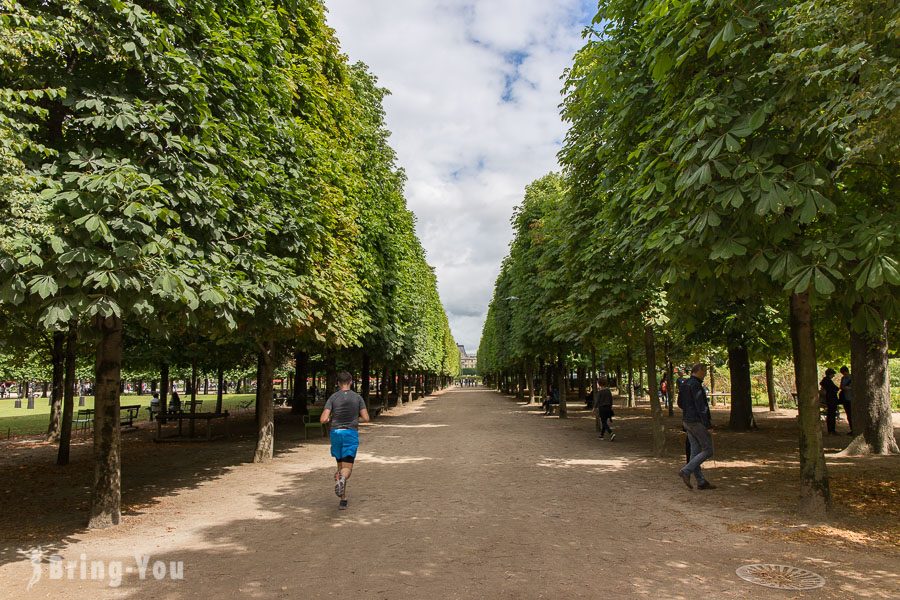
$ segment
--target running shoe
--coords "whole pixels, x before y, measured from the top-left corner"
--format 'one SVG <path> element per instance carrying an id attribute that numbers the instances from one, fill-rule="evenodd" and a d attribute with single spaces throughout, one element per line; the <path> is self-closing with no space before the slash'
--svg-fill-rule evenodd
<path id="1" fill-rule="evenodd" d="M 341 510 L 347 510 L 348 506 L 348 501 L 346 500 L 340 500 L 338 509 Z"/>
<path id="2" fill-rule="evenodd" d="M 341 474 L 339 474 L 335 484 L 335 494 L 339 497 L 343 496 L 345 491 L 346 483 L 346 478 Z"/>
<path id="3" fill-rule="evenodd" d="M 616 435 L 615 433 L 611 433 L 609 439 L 609 441 L 614 441 Z"/>

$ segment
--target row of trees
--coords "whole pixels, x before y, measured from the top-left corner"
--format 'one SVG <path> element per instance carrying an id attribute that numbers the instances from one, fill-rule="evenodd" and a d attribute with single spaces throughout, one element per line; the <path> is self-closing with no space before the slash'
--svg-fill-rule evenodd
<path id="1" fill-rule="evenodd" d="M 782 354 L 793 357 L 800 422 L 801 509 L 815 514 L 827 508 L 830 496 L 819 422 L 817 360 L 850 354 L 853 376 L 855 437 L 847 453 L 897 453 L 891 421 L 887 339 L 896 336 L 900 283 L 900 179 L 898 143 L 900 88 L 896 75 L 900 60 L 895 30 L 900 10 L 890 2 L 845 0 L 747 3 L 691 0 L 674 5 L 663 1 L 604 0 L 588 39 L 567 75 L 563 116 L 571 124 L 560 158 L 565 174 L 546 176 L 531 185 L 513 219 L 515 239 L 499 277 L 478 354 L 481 372 L 496 375 L 525 371 L 542 359 L 588 356 L 594 349 L 619 364 L 645 363 L 650 390 L 657 386 L 657 344 L 662 338 L 669 373 L 672 360 L 716 357 L 718 347 L 726 347 L 733 399 L 730 427 L 739 430 L 753 427 L 749 369 L 750 355 L 769 362 Z M 662 406 L 651 392 L 654 453 L 663 454 L 664 435 Z"/>
<path id="2" fill-rule="evenodd" d="M 254 460 L 267 461 L 273 452 L 272 378 L 274 370 L 291 357 L 303 382 L 312 354 L 332 367 L 340 361 L 397 372 L 414 371 L 440 382 L 458 374 L 458 353 L 403 192 L 405 177 L 387 140 L 382 102 L 386 92 L 362 64 L 350 65 L 341 52 L 320 0 L 15 1 L 4 0 L 0 32 L 0 208 L 6 217 L 0 228 L 0 329 L 11 346 L 37 338 L 36 330 L 51 335 L 54 398 L 63 397 L 62 430 L 70 421 L 78 343 L 89 344 L 95 357 L 95 474 L 90 526 L 117 524 L 120 513 L 119 393 L 123 360 L 136 370 L 157 367 L 163 395 L 168 389 L 169 365 L 205 366 L 221 370 L 256 363 L 258 376 L 258 441 Z"/>

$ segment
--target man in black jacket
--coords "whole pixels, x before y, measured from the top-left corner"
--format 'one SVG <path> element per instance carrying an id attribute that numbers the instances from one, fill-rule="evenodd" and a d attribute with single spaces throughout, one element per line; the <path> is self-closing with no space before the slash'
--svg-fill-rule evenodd
<path id="1" fill-rule="evenodd" d="M 691 445 L 691 457 L 685 466 L 679 471 L 679 475 L 689 489 L 693 489 L 690 478 L 693 473 L 697 482 L 697 488 L 703 490 L 716 489 L 704 478 L 701 468 L 702 463 L 713 456 L 713 441 L 709 430 L 712 428 L 711 417 L 707 396 L 702 384 L 706 374 L 706 366 L 700 362 L 692 366 L 691 377 L 682 383 L 678 390 L 678 406 L 683 410 L 683 425 Z"/>

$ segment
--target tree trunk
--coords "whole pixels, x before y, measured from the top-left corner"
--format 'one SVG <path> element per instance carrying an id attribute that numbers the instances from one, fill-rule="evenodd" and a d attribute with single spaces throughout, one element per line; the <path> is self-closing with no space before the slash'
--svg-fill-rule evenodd
<path id="1" fill-rule="evenodd" d="M 163 363 L 160 367 L 160 390 L 159 395 L 160 399 L 159 408 L 159 413 L 156 418 L 161 420 L 165 424 L 167 412 L 168 398 L 171 386 L 169 370 L 169 366 L 167 363 Z"/>
<path id="2" fill-rule="evenodd" d="M 558 363 L 556 376 L 557 378 L 557 385 L 559 392 L 559 418 L 563 419 L 567 418 L 566 379 L 565 361 L 564 354 L 561 352 L 558 356 Z"/>
<path id="3" fill-rule="evenodd" d="M 93 448 L 95 468 L 88 528 L 104 528 L 119 524 L 121 512 L 121 445 L 120 422 L 120 384 L 123 343 L 122 320 L 118 317 L 97 317 L 95 322 L 100 334 L 96 352 Z"/>
<path id="4" fill-rule="evenodd" d="M 728 363 L 731 380 L 731 404 L 729 428 L 734 431 L 747 431 L 753 427 L 752 401 L 749 354 L 748 350 L 743 343 L 735 342 L 730 342 L 728 346 Z"/>
<path id="5" fill-rule="evenodd" d="M 709 371 L 710 377 L 710 393 L 714 395 L 716 391 L 715 380 L 715 367 L 711 358 L 710 363 Z"/>
<path id="6" fill-rule="evenodd" d="M 659 457 L 663 456 L 665 451 L 665 422 L 660 397 L 656 392 L 658 388 L 656 369 L 656 357 L 655 336 L 653 328 L 647 324 L 644 331 L 644 338 L 646 358 L 647 380 L 650 398 L 652 421 L 651 425 L 652 441 L 652 452 L 654 456 Z"/>
<path id="7" fill-rule="evenodd" d="M 224 384 L 224 369 L 220 364 L 217 369 L 217 383 L 216 406 L 215 410 L 216 414 L 221 414 L 223 406 Z"/>
<path id="8" fill-rule="evenodd" d="M 407 401 L 412 403 L 415 399 L 415 384 L 416 386 L 415 376 L 414 372 L 408 370 L 407 375 Z"/>
<path id="9" fill-rule="evenodd" d="M 642 398 L 645 389 L 644 382 L 644 371 L 643 367 L 639 361 L 637 370 L 638 374 L 638 388 L 636 389 L 640 391 L 640 397 Z"/>
<path id="10" fill-rule="evenodd" d="M 390 381 L 391 380 L 389 368 L 388 366 L 384 366 L 383 368 L 380 392 L 382 408 L 383 410 L 387 409 L 389 401 L 388 399 L 389 391 L 391 386 Z"/>
<path id="11" fill-rule="evenodd" d="M 67 465 L 69 461 L 74 405 L 74 390 L 76 383 L 76 353 L 77 331 L 74 326 L 70 325 L 65 344 L 65 361 L 64 386 L 61 426 L 57 459 L 57 465 Z"/>
<path id="12" fill-rule="evenodd" d="M 309 367 L 309 354 L 299 349 L 295 351 L 294 359 L 295 363 L 295 372 L 292 407 L 292 413 L 302 415 L 308 414 L 307 405 L 308 400 L 307 391 L 307 382 Z"/>
<path id="13" fill-rule="evenodd" d="M 627 385 L 627 407 L 634 407 L 635 405 L 633 378 L 634 373 L 632 349 L 629 342 L 626 346 Z"/>
<path id="14" fill-rule="evenodd" d="M 584 400 L 586 393 L 586 377 L 585 368 L 580 365 L 577 369 L 578 392 L 579 398 L 579 402 Z"/>
<path id="15" fill-rule="evenodd" d="M 850 330 L 852 380 L 851 413 L 855 437 L 841 455 L 849 456 L 871 454 L 897 454 L 900 450 L 893 433 L 888 358 L 888 343 L 887 322 L 883 320 L 883 329 L 880 335 L 862 334 Z"/>
<path id="16" fill-rule="evenodd" d="M 539 394 L 537 399 L 540 399 L 547 395 L 547 384 L 550 381 L 547 377 L 547 370 L 544 364 L 544 359 L 542 358 L 538 364 L 538 376 L 541 381 L 540 387 L 538 389 Z"/>
<path id="17" fill-rule="evenodd" d="M 65 354 L 64 347 L 66 335 L 61 330 L 53 333 L 53 344 L 51 356 L 52 364 L 52 378 L 51 407 L 50 420 L 46 438 L 48 442 L 58 442 L 61 428 L 60 416 L 60 412 L 64 391 L 64 386 Z"/>
<path id="18" fill-rule="evenodd" d="M 535 394 L 535 382 L 533 362 L 529 361 L 526 367 L 526 374 L 529 396 L 528 401 L 529 405 L 534 404 L 536 399 Z"/>
<path id="19" fill-rule="evenodd" d="M 370 380 L 371 372 L 370 357 L 368 353 L 363 353 L 362 359 L 361 390 L 361 394 L 367 406 L 369 405 L 370 386 L 371 388 Z"/>
<path id="20" fill-rule="evenodd" d="M 816 354 L 811 306 L 808 291 L 801 294 L 793 294 L 790 299 L 790 325 L 795 375 L 797 388 L 800 432 L 799 444 L 800 458 L 800 500 L 799 509 L 804 515 L 822 516 L 830 508 L 830 490 L 822 443 L 822 435 L 820 419 Z"/>
<path id="21" fill-rule="evenodd" d="M 774 367 L 773 358 L 769 357 L 765 362 L 765 366 L 766 386 L 770 412 L 776 411 L 777 407 L 774 380 Z"/>
<path id="22" fill-rule="evenodd" d="M 192 361 L 191 370 L 191 390 L 190 397 L 191 403 L 190 414 L 193 415 L 196 413 L 196 406 L 198 382 L 198 378 L 196 361 Z M 189 426 L 189 438 L 195 438 L 196 425 L 194 419 L 190 419 Z"/>
<path id="23" fill-rule="evenodd" d="M 668 414 L 669 417 L 674 416 L 674 407 L 677 390 L 675 390 L 674 371 L 669 349 L 669 345 L 668 340 L 665 340 L 664 347 L 666 372 L 667 390 Z"/>
<path id="24" fill-rule="evenodd" d="M 621 365 L 616 365 L 616 387 L 617 393 L 620 397 L 622 394 L 622 376 L 621 378 L 622 372 Z"/>
<path id="25" fill-rule="evenodd" d="M 274 342 L 267 340 L 262 342 L 259 354 L 257 381 L 257 443 L 253 463 L 264 463 L 272 460 L 274 449 L 274 418 L 273 395 L 274 357 Z"/>

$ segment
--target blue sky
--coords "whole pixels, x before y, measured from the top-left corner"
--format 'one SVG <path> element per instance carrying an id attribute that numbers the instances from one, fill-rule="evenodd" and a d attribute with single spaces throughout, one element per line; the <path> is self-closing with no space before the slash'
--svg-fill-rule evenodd
<path id="1" fill-rule="evenodd" d="M 596 2 L 581 0 L 326 0 L 330 22 L 350 59 L 365 61 L 392 94 L 386 101 L 388 126 L 393 133 L 392 143 L 408 176 L 407 199 L 418 220 L 418 233 L 438 276 L 440 292 L 457 341 L 472 351 L 476 350 L 494 282 L 511 236 L 509 220 L 528 183 L 557 167 L 556 153 L 566 130 L 559 117 L 561 75 L 582 43 L 581 33 L 596 12 Z"/>

